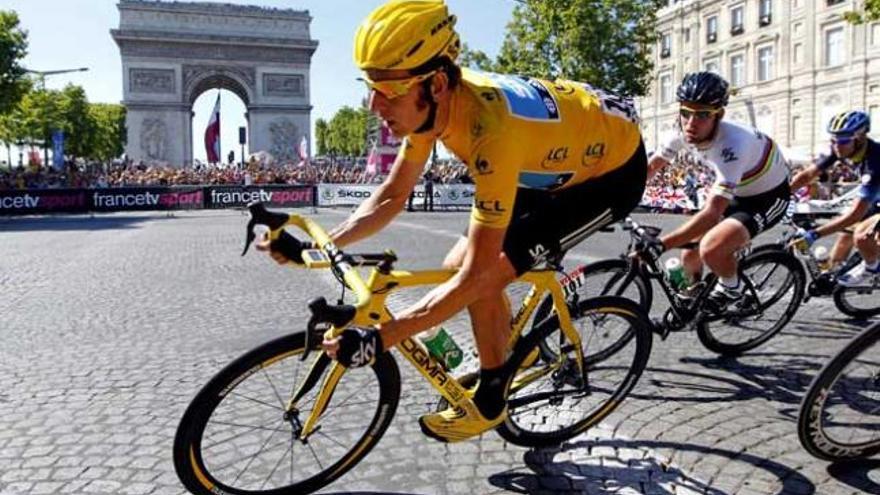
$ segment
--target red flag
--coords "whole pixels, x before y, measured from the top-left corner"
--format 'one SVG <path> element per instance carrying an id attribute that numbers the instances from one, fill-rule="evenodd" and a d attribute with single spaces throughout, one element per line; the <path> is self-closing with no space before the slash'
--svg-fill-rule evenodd
<path id="1" fill-rule="evenodd" d="M 217 99 L 205 132 L 205 144 L 208 163 L 220 163 L 220 94 L 218 93 Z"/>

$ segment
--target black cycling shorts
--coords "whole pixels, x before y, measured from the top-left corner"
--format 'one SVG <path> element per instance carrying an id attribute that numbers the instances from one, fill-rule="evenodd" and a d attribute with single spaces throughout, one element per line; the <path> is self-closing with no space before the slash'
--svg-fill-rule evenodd
<path id="1" fill-rule="evenodd" d="M 784 217 L 789 204 L 791 194 L 788 181 L 784 181 L 780 185 L 769 191 L 751 197 L 735 197 L 729 204 L 724 213 L 724 218 L 733 218 L 745 226 L 750 234 L 751 238 L 755 238 L 758 234 L 771 228 L 775 225 Z"/>
<path id="2" fill-rule="evenodd" d="M 632 157 L 621 167 L 605 174 L 562 190 L 551 191 L 523 188 L 518 188 L 511 222 L 507 229 L 503 249 L 519 275 L 552 256 L 557 256 L 568 250 L 599 229 L 624 218 L 639 204 L 644 193 L 647 177 L 647 156 L 642 142 Z"/>

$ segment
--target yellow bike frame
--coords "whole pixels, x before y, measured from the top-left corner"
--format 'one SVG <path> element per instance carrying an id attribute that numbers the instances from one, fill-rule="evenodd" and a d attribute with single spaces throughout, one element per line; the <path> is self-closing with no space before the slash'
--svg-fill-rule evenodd
<path id="1" fill-rule="evenodd" d="M 366 283 L 356 268 L 341 260 L 338 249 L 333 245 L 325 231 L 315 221 L 291 213 L 286 224 L 299 227 L 314 239 L 329 259 L 323 262 L 306 259 L 307 268 L 329 268 L 329 260 L 336 259 L 335 267 L 342 275 L 346 285 L 354 291 L 357 297 L 355 317 L 345 326 L 329 328 L 324 338 L 336 338 L 348 325 L 371 326 L 390 321 L 393 317 L 385 306 L 388 295 L 401 288 L 442 284 L 454 275 L 454 270 L 407 271 L 395 270 L 385 273 L 374 267 Z M 564 336 L 573 345 L 578 371 L 584 372 L 584 359 L 580 338 L 571 320 L 563 290 L 552 269 L 526 272 L 517 281 L 531 284 L 531 288 L 512 321 L 512 334 L 507 348 L 511 349 L 523 332 L 526 324 L 545 294 L 549 291 Z M 408 338 L 394 346 L 452 406 L 475 413 L 475 405 L 458 380 L 448 374 L 441 363 L 434 359 L 419 339 Z M 322 384 L 308 418 L 304 422 L 300 438 L 304 439 L 313 434 L 346 368 L 334 360 Z M 517 374 L 509 390 L 514 391 L 558 369 L 562 362 Z M 271 239 L 277 238 L 283 227 L 269 233 Z M 288 411 L 296 409 L 298 405 L 292 400 L 287 406 Z M 313 361 L 312 370 L 316 369 L 319 356 Z M 301 396 L 298 391 L 293 397 Z"/>

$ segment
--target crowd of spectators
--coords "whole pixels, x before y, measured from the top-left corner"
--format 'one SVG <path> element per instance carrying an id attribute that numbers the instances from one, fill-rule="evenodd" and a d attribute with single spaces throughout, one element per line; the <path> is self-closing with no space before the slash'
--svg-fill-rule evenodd
<path id="1" fill-rule="evenodd" d="M 0 166 L 0 190 L 10 190 L 56 188 L 100 188 L 137 186 L 204 185 L 314 184 L 323 183 L 369 184 L 381 182 L 385 177 L 367 165 L 365 158 L 335 158 L 319 157 L 308 163 L 279 163 L 259 157 L 252 157 L 247 164 L 208 165 L 200 163 L 187 167 L 162 166 L 119 160 L 109 163 L 68 163 L 63 170 L 34 166 L 24 168 Z M 691 155 L 683 152 L 667 167 L 658 172 L 646 185 L 646 203 L 666 208 L 678 206 L 689 209 L 701 206 L 715 174 Z M 858 169 L 838 165 L 807 190 L 799 192 L 803 198 L 827 199 L 836 194 L 836 184 L 851 183 L 858 181 Z M 472 183 L 466 165 L 455 159 L 440 159 L 426 169 L 435 184 Z"/>
<path id="2" fill-rule="evenodd" d="M 119 161 L 106 164 L 96 163 L 68 163 L 63 170 L 37 166 L 4 168 L 0 166 L 0 190 L 60 188 L 95 188 L 145 186 L 190 185 L 232 185 L 340 183 L 357 184 L 380 183 L 385 175 L 370 170 L 364 159 L 341 159 L 317 158 L 309 163 L 291 163 L 279 164 L 254 159 L 242 166 L 236 164 L 210 165 L 198 163 L 190 167 L 176 167 Z M 454 160 L 438 160 L 431 168 L 434 183 L 470 183 L 466 165 Z"/>

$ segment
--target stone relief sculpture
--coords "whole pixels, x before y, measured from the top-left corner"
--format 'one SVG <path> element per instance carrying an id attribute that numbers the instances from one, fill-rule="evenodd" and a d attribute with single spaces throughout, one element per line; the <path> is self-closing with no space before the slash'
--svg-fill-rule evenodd
<path id="1" fill-rule="evenodd" d="M 148 160 L 166 161 L 166 125 L 161 119 L 155 118 L 145 118 L 142 124 L 140 137 L 142 155 Z"/>
<path id="2" fill-rule="evenodd" d="M 265 96 L 301 96 L 304 94 L 303 87 L 303 75 L 270 74 L 268 73 L 263 75 L 263 91 Z"/>
<path id="3" fill-rule="evenodd" d="M 287 161 L 295 161 L 299 159 L 297 148 L 298 145 L 297 140 L 299 133 L 298 127 L 291 121 L 287 119 L 282 119 L 270 124 L 269 129 L 271 141 L 271 147 L 270 151 L 272 155 L 282 162 Z"/>
<path id="4" fill-rule="evenodd" d="M 145 93 L 173 93 L 175 89 L 174 86 L 174 70 L 170 69 L 130 69 L 130 89 L 132 92 Z"/>

